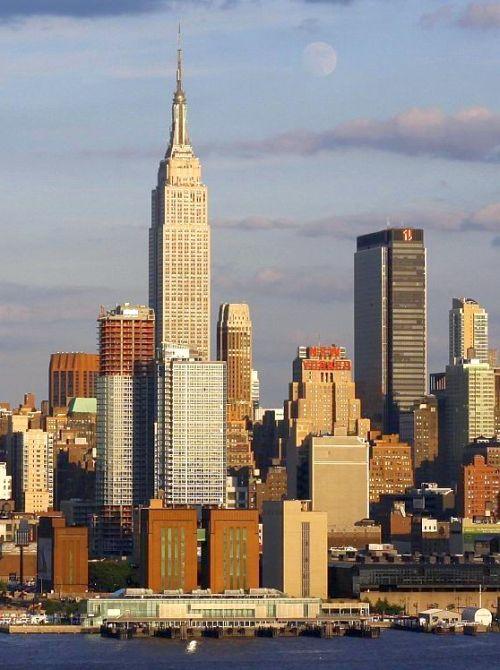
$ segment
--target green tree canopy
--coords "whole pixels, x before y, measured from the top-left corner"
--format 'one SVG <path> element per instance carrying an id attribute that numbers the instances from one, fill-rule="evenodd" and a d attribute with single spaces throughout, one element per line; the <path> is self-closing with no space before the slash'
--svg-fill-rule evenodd
<path id="1" fill-rule="evenodd" d="M 404 611 L 404 607 L 394 604 L 389 603 L 386 597 L 383 600 L 379 598 L 375 604 L 371 605 L 371 612 L 374 613 L 381 614 L 396 615 L 400 614 Z"/>
<path id="2" fill-rule="evenodd" d="M 89 563 L 89 585 L 91 589 L 97 592 L 110 593 L 122 588 L 139 585 L 135 569 L 127 561 L 103 560 Z"/>

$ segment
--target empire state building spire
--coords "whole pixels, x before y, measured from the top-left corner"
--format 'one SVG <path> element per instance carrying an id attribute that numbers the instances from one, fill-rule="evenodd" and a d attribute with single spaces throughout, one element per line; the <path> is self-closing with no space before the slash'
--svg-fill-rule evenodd
<path id="1" fill-rule="evenodd" d="M 159 165 L 157 183 L 152 193 L 152 211 L 149 241 L 149 304 L 156 312 L 156 347 L 188 347 L 204 360 L 210 359 L 210 228 L 208 222 L 208 191 L 201 178 L 201 165 L 191 146 L 187 132 L 186 109 L 186 97 L 183 89 L 182 54 L 179 31 L 176 83 L 172 106 L 172 119 L 169 145 L 165 156 Z"/>
<path id="2" fill-rule="evenodd" d="M 186 97 L 183 89 L 182 78 L 182 64 L 183 55 L 181 43 L 181 33 L 179 24 L 178 38 L 177 61 L 176 84 L 176 89 L 173 97 L 172 110 L 172 118 L 170 140 L 169 146 L 166 154 L 166 158 L 172 157 L 176 152 L 187 152 L 192 153 L 192 149 L 189 141 L 187 126 L 187 110 Z"/>

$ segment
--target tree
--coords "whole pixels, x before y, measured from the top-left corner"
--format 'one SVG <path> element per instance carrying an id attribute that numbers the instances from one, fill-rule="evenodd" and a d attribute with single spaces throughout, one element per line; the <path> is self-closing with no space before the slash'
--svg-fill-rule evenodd
<path id="1" fill-rule="evenodd" d="M 42 607 L 46 614 L 49 615 L 59 614 L 63 618 L 71 618 L 71 616 L 77 614 L 79 610 L 79 603 L 73 600 L 64 600 L 48 599 L 42 601 Z"/>
<path id="2" fill-rule="evenodd" d="M 89 585 L 94 591 L 107 593 L 117 591 L 118 589 L 125 588 L 132 586 L 138 586 L 138 581 L 135 569 L 126 561 L 103 560 L 89 563 Z"/>
<path id="3" fill-rule="evenodd" d="M 386 597 L 382 600 L 379 598 L 376 603 L 371 606 L 371 612 L 381 614 L 396 615 L 400 614 L 404 611 L 404 607 L 393 603 L 389 603 Z"/>

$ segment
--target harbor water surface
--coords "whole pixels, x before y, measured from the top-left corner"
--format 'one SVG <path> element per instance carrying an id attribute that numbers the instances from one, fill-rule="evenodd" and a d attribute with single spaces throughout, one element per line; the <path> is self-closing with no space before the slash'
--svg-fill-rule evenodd
<path id="1" fill-rule="evenodd" d="M 105 668 L 109 670 L 120 670 L 130 668 L 137 670 L 164 669 L 243 670 L 247 669 L 272 670 L 305 670 L 319 668 L 331 668 L 335 670 L 458 670 L 469 668 L 476 670 L 493 670 L 500 667 L 500 634 L 491 633 L 475 637 L 453 636 L 440 636 L 399 631 L 384 631 L 380 639 L 372 640 L 343 637 L 331 639 L 309 638 L 225 640 L 201 639 L 194 653 L 188 653 L 186 642 L 158 639 L 135 639 L 127 641 L 104 639 L 97 635 L 1 635 L 0 640 L 0 668 L 8 670 L 44 668 L 53 670 Z"/>

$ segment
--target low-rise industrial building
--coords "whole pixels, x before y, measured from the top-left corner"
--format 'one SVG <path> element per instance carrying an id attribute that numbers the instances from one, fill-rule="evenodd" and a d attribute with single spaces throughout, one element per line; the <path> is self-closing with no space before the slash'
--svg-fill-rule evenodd
<path id="1" fill-rule="evenodd" d="M 147 589 L 126 589 L 106 597 L 90 598 L 83 603 L 82 625 L 92 627 L 115 622 L 120 623 L 146 624 L 157 628 L 184 625 L 193 628 L 255 627 L 264 624 L 315 619 L 321 614 L 321 600 L 317 598 L 293 598 L 273 589 L 258 589 L 227 591 L 222 594 L 214 594 L 207 590 L 196 590 L 186 594 L 181 591 L 168 591 L 158 595 Z"/>
<path id="2" fill-rule="evenodd" d="M 461 621 L 460 613 L 448 610 L 444 610 L 439 608 L 430 608 L 418 613 L 421 624 L 430 629 L 442 624 L 455 624 Z"/>
<path id="3" fill-rule="evenodd" d="M 357 556 L 354 560 L 330 559 L 329 570 L 329 595 L 337 597 L 362 598 L 365 592 L 373 591 L 392 592 L 413 590 L 458 591 L 478 590 L 480 585 L 483 591 L 489 590 L 496 591 L 500 588 L 500 558 L 496 556 L 481 557 L 470 554 L 456 556 L 444 555 L 419 556 L 399 555 L 394 551 L 389 551 Z"/>

